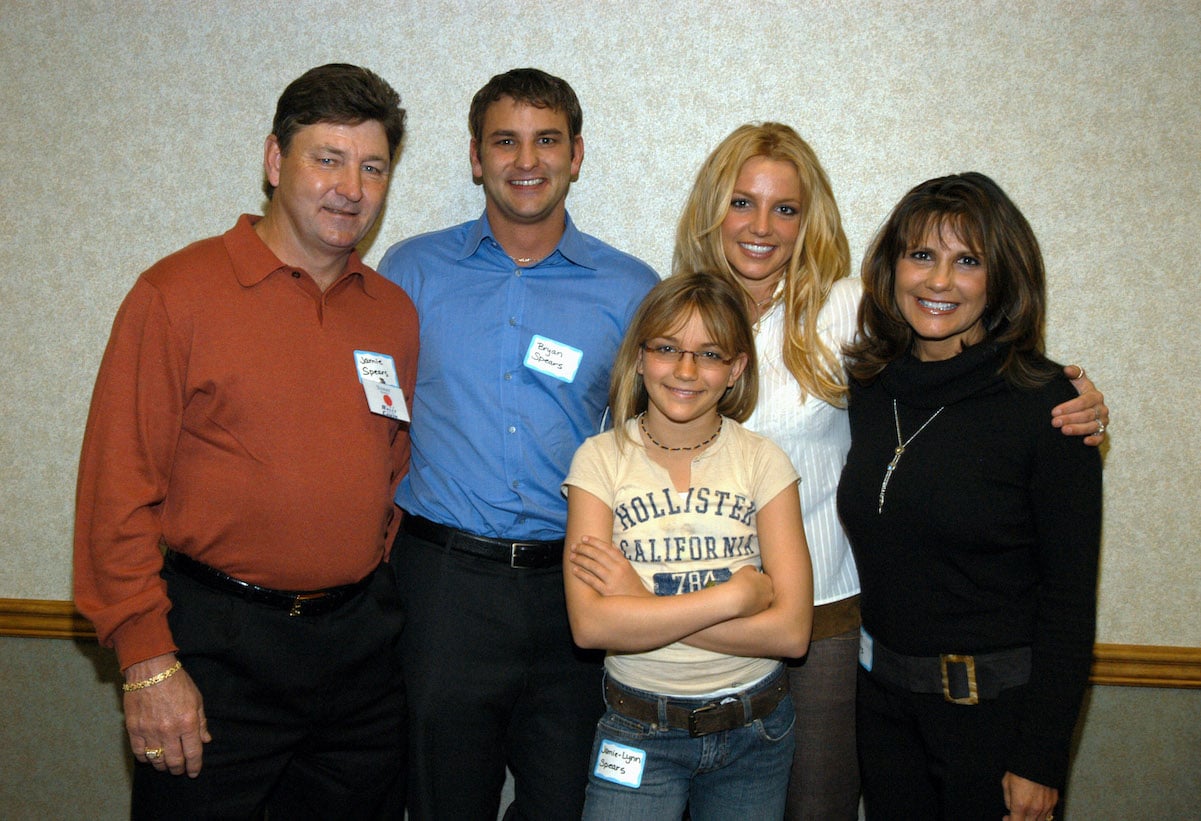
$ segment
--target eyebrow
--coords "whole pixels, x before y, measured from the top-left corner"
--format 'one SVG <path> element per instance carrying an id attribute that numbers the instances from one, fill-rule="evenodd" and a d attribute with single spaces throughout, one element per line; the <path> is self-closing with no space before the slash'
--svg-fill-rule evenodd
<path id="1" fill-rule="evenodd" d="M 340 148 L 330 144 L 320 144 L 313 147 L 312 151 L 316 153 L 326 153 L 333 154 L 341 158 L 346 158 L 348 153 L 345 149 Z M 380 155 L 370 155 L 362 158 L 363 162 L 386 165 L 390 164 L 388 158 Z"/>
<path id="2" fill-rule="evenodd" d="M 647 338 L 647 342 L 655 340 L 660 340 L 677 346 L 680 342 L 679 337 L 669 334 L 654 334 Z M 699 347 L 702 349 L 711 348 L 724 352 L 724 346 L 715 341 L 703 342 Z"/>
<path id="3" fill-rule="evenodd" d="M 752 192 L 740 189 L 736 187 L 731 191 L 731 196 L 737 195 L 748 198 L 754 198 L 757 196 Z M 799 197 L 785 197 L 774 201 L 778 203 L 792 203 L 801 204 L 801 198 Z M 763 199 L 771 199 L 771 197 Z"/>
<path id="4" fill-rule="evenodd" d="M 517 130 L 511 129 L 497 129 L 485 135 L 489 138 L 522 136 Z M 534 136 L 563 136 L 566 132 L 559 128 L 546 128 L 535 131 Z"/>

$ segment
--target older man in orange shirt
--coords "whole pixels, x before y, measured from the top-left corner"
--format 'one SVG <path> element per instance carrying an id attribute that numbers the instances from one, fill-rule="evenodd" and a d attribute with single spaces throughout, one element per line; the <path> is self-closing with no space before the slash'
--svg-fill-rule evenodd
<path id="1" fill-rule="evenodd" d="M 270 206 L 264 217 L 243 215 L 226 234 L 198 242 L 156 263 L 139 277 L 118 313 L 97 380 L 80 463 L 75 543 L 75 599 L 104 644 L 115 648 L 124 676 L 126 725 L 135 759 L 133 817 L 296 817 L 371 816 L 398 811 L 403 779 L 403 689 L 395 672 L 403 615 L 385 557 L 398 519 L 391 498 L 408 462 L 407 412 L 415 379 L 418 341 L 415 309 L 405 293 L 364 265 L 354 249 L 379 215 L 405 123 L 399 97 L 385 81 L 366 69 L 335 63 L 313 69 L 289 85 L 280 99 L 263 158 Z"/>

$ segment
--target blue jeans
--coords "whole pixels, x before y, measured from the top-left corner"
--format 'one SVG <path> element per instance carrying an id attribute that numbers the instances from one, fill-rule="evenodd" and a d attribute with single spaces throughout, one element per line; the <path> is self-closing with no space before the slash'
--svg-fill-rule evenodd
<path id="1" fill-rule="evenodd" d="M 597 726 L 591 758 L 583 818 L 587 821 L 653 820 L 681 819 L 687 806 L 692 821 L 724 821 L 728 819 L 775 821 L 783 817 L 794 742 L 792 731 L 795 718 L 792 702 L 786 695 L 769 716 L 742 727 L 692 738 L 686 729 L 666 729 L 628 717 L 609 707 Z M 636 788 L 597 776 L 598 762 L 605 744 L 610 748 L 615 744 L 627 749 L 622 752 L 642 760 L 641 780 Z M 619 688 L 644 699 L 659 699 L 661 716 L 666 698 L 618 684 Z M 670 703 L 700 707 L 711 699 L 672 698 Z M 771 685 L 774 675 L 744 692 L 748 696 Z"/>

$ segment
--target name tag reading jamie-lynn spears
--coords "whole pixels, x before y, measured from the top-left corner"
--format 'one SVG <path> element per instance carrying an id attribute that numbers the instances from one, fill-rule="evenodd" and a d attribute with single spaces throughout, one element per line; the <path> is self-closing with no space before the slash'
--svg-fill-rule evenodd
<path id="1" fill-rule="evenodd" d="M 394 359 L 390 355 L 367 351 L 355 350 L 354 355 L 357 374 L 364 389 L 370 412 L 404 422 L 409 420 L 403 392 L 399 385 Z"/>
<path id="2" fill-rule="evenodd" d="M 566 344 L 538 335 L 534 335 L 527 350 L 524 365 L 528 368 L 568 383 L 574 382 L 582 357 L 582 351 Z"/>
<path id="3" fill-rule="evenodd" d="M 594 770 L 594 775 L 601 779 L 636 789 L 640 788 L 646 757 L 646 751 L 624 745 L 603 738 Z"/>

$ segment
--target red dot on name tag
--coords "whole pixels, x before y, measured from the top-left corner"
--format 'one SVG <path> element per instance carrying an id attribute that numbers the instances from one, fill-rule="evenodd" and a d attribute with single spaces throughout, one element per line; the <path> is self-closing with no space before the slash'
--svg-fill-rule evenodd
<path id="1" fill-rule="evenodd" d="M 393 405 L 393 401 L 388 394 L 383 394 L 383 400 L 384 404 L 390 407 Z"/>

